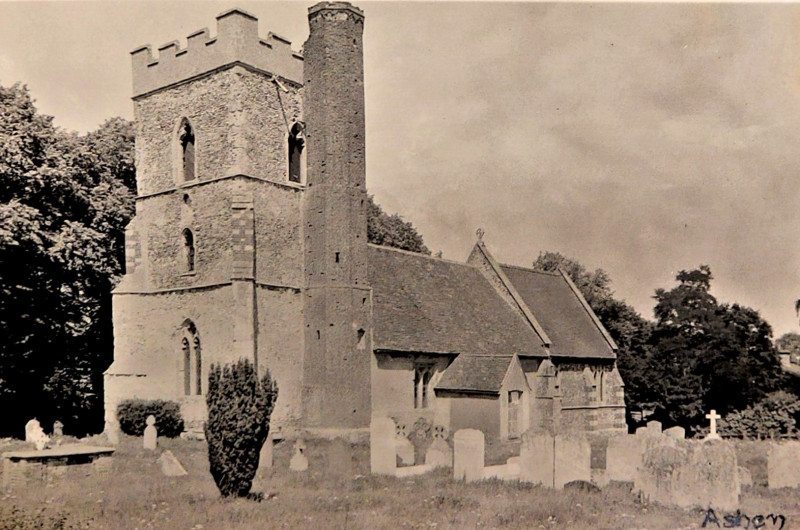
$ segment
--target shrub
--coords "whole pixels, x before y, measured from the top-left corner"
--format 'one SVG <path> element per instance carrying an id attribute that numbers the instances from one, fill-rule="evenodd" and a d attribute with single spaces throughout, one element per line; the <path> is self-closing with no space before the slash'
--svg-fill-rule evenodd
<path id="1" fill-rule="evenodd" d="M 267 372 L 259 382 L 254 366 L 250 361 L 244 359 L 223 368 L 216 364 L 211 365 L 207 397 L 208 418 L 205 428 L 211 473 L 223 497 L 248 497 L 258 465 L 260 451 L 268 436 L 270 419 L 278 393 L 277 385 Z"/>
<path id="2" fill-rule="evenodd" d="M 146 419 L 150 414 L 155 417 L 158 435 L 172 438 L 181 434 L 184 429 L 184 422 L 180 412 L 180 405 L 174 401 L 156 400 L 128 399 L 120 403 L 117 409 L 117 416 L 122 432 L 135 436 L 142 436 L 146 427 Z"/>
<path id="3" fill-rule="evenodd" d="M 771 438 L 782 435 L 794 434 L 796 426 L 796 416 L 800 410 L 800 399 L 794 395 L 781 390 L 769 394 L 759 402 L 743 410 L 728 414 L 720 421 L 720 434 L 730 436 L 741 436 L 745 438 Z"/>

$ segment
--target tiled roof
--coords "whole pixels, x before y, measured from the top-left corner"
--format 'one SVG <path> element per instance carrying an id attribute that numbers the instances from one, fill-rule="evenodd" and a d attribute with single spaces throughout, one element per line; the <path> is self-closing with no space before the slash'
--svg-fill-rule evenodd
<path id="1" fill-rule="evenodd" d="M 373 308 L 374 316 L 373 349 L 380 350 L 438 353 L 458 353 L 496 355 L 544 355 L 544 350 L 541 341 L 527 322 L 504 301 L 478 269 L 470 265 L 387 248 L 370 245 L 368 251 L 370 282 L 373 289 Z"/>
<path id="2" fill-rule="evenodd" d="M 555 357 L 614 358 L 615 354 L 610 345 L 564 278 L 558 273 L 545 273 L 514 266 L 501 265 L 501 268 L 539 322 L 551 340 L 550 354 Z"/>
<path id="3" fill-rule="evenodd" d="M 508 370 L 512 356 L 492 356 L 466 355 L 462 354 L 457 357 L 444 372 L 441 379 L 435 388 L 441 390 L 483 392 L 499 392 L 504 378 Z"/>

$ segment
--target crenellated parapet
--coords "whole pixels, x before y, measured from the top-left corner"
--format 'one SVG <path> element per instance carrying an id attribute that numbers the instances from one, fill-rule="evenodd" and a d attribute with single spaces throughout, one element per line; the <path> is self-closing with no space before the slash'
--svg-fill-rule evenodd
<path id="1" fill-rule="evenodd" d="M 301 85 L 303 78 L 303 57 L 292 50 L 290 41 L 271 32 L 266 39 L 260 39 L 258 31 L 258 18 L 242 10 L 232 9 L 217 16 L 217 35 L 212 39 L 207 28 L 195 32 L 188 36 L 186 48 L 181 49 L 177 40 L 158 47 L 158 56 L 154 56 L 151 46 L 142 46 L 131 52 L 133 72 L 133 98 L 137 97 L 158 89 L 177 83 L 234 63 L 242 63 Z"/>

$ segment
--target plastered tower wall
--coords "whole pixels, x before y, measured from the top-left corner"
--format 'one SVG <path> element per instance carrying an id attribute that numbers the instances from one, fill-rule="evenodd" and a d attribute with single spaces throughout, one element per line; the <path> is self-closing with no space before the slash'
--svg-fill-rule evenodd
<path id="1" fill-rule="evenodd" d="M 308 146 L 308 176 L 304 210 L 306 290 L 304 300 L 306 349 L 304 365 L 303 398 L 306 419 L 310 428 L 363 428 L 369 426 L 371 405 L 370 376 L 373 361 L 371 339 L 371 298 L 367 280 L 366 245 L 365 135 L 362 38 L 364 17 L 362 11 L 346 3 L 323 2 L 309 9 L 310 36 L 305 45 L 304 84 L 304 106 Z"/>
<path id="2" fill-rule="evenodd" d="M 281 389 L 274 417 L 276 427 L 299 424 L 303 350 L 302 287 L 304 283 L 302 240 L 302 195 L 305 184 L 288 181 L 287 138 L 291 124 L 302 121 L 302 58 L 292 52 L 288 41 L 272 34 L 260 40 L 256 18 L 237 9 L 218 16 L 215 39 L 205 29 L 190 35 L 185 51 L 171 43 L 160 48 L 156 59 L 148 46 L 132 51 L 136 132 L 137 196 L 136 215 L 126 231 L 126 275 L 114 295 L 115 361 L 106 374 L 106 422 L 113 424 L 117 402 L 132 397 L 180 400 L 185 417 L 191 422 L 204 417 L 203 395 L 184 395 L 182 338 L 187 320 L 195 324 L 201 344 L 203 393 L 210 364 L 249 357 L 262 369 L 270 369 Z M 179 131 L 187 119 L 195 136 L 194 178 L 185 179 Z M 188 270 L 184 229 L 193 233 L 194 271 Z"/>

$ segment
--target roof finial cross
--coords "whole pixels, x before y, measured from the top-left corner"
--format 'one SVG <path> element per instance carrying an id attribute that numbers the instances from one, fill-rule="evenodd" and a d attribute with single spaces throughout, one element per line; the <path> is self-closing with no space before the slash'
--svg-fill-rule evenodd
<path id="1" fill-rule="evenodd" d="M 482 241 L 485 233 L 483 229 L 482 228 L 478 228 L 476 231 L 476 235 L 479 241 Z"/>

